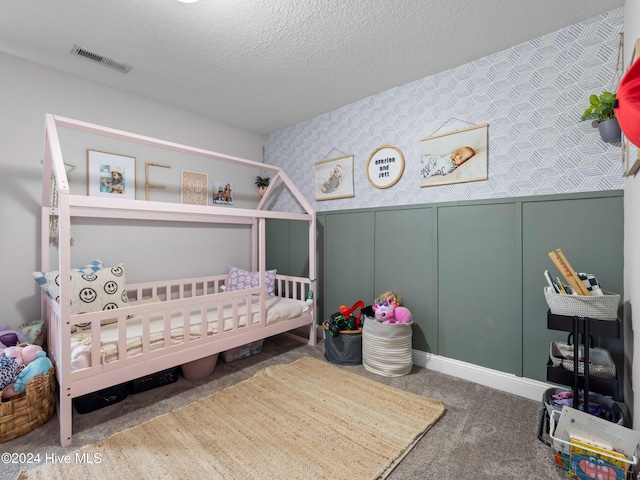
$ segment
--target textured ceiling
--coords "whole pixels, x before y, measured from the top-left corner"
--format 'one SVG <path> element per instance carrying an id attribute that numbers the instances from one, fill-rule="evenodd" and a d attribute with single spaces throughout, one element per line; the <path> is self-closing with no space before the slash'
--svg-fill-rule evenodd
<path id="1" fill-rule="evenodd" d="M 201 0 L 191 5 L 171 0 L 3 0 L 0 9 L 0 51 L 162 102 L 259 133 L 269 133 L 399 85 L 460 65 L 624 5 L 624 0 Z M 69 53 L 75 45 L 133 66 L 126 74 Z"/>

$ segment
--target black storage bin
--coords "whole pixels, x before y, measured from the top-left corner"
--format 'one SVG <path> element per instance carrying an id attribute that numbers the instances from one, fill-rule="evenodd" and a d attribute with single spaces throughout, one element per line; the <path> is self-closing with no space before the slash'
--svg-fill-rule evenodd
<path id="1" fill-rule="evenodd" d="M 362 363 L 362 330 L 348 330 L 342 331 L 335 337 L 330 335 L 326 327 L 324 327 L 324 335 L 325 359 L 330 362 L 339 365 L 358 365 Z"/>
<path id="2" fill-rule="evenodd" d="M 97 410 L 119 402 L 125 399 L 127 395 L 128 383 L 123 383 L 118 385 L 87 394 L 73 399 L 73 405 L 78 413 L 83 414 Z"/>
<path id="3" fill-rule="evenodd" d="M 166 385 L 177 382 L 179 375 L 180 368 L 177 366 L 133 380 L 129 384 L 128 392 L 134 394 L 143 392 Z"/>

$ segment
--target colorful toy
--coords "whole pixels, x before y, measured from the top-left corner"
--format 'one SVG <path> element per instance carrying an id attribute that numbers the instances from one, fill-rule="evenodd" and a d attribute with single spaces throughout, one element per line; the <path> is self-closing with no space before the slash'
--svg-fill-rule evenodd
<path id="1" fill-rule="evenodd" d="M 398 306 L 392 298 L 390 298 L 385 302 L 375 303 L 373 307 L 375 319 L 382 323 L 390 324 L 393 323 L 412 323 L 413 321 L 411 312 L 406 307 Z"/>
<path id="2" fill-rule="evenodd" d="M 37 351 L 37 357 L 20 372 L 15 382 L 14 389 L 19 395 L 25 392 L 28 381 L 32 378 L 38 375 L 47 374 L 52 366 L 52 363 L 44 351 Z"/>
<path id="3" fill-rule="evenodd" d="M 395 316 L 397 323 L 412 323 L 413 321 L 412 315 L 409 309 L 405 307 L 399 306 L 398 305 L 395 309 Z"/>
<path id="4" fill-rule="evenodd" d="M 350 317 L 354 317 L 354 313 L 357 308 L 361 309 L 365 307 L 363 300 L 359 300 L 350 308 L 343 305 L 339 307 L 340 314 L 344 316 L 345 319 L 349 319 Z M 351 329 L 356 329 L 360 328 L 361 324 L 362 311 L 360 311 L 355 319 L 355 328 Z"/>
<path id="5" fill-rule="evenodd" d="M 395 306 L 404 306 L 403 302 L 403 298 L 398 294 L 392 291 L 386 291 L 378 296 L 374 301 L 374 303 L 386 303 L 390 301 L 390 300 L 394 302 Z"/>
<path id="6" fill-rule="evenodd" d="M 381 302 L 373 305 L 374 312 L 374 316 L 376 320 L 382 323 L 396 323 L 395 314 L 395 308 L 390 303 L 386 302 Z"/>
<path id="7" fill-rule="evenodd" d="M 16 362 L 14 358 L 8 357 L 0 357 L 0 389 L 5 389 L 14 383 L 17 377 L 23 369 L 24 367 Z M 4 390 L 3 392 L 3 399 L 4 397 Z"/>
<path id="8" fill-rule="evenodd" d="M 23 346 L 15 346 L 9 347 L 4 350 L 4 355 L 8 357 L 14 358 L 16 362 L 20 365 L 26 365 L 30 363 L 37 358 L 37 352 L 41 351 L 42 347 L 35 345 L 27 345 Z"/>
<path id="9" fill-rule="evenodd" d="M 359 300 L 350 308 L 345 305 L 341 305 L 338 312 L 331 315 L 329 320 L 324 321 L 323 324 L 326 328 L 329 334 L 334 337 L 339 335 L 341 330 L 358 330 L 362 328 L 362 310 L 364 307 L 364 301 Z M 360 307 L 360 311 L 357 316 L 353 313 Z"/>
<path id="10" fill-rule="evenodd" d="M 27 339 L 24 334 L 18 331 L 11 329 L 8 325 L 4 324 L 0 324 L 0 350 L 4 350 L 6 348 L 11 346 L 15 346 L 21 343 L 26 343 Z"/>

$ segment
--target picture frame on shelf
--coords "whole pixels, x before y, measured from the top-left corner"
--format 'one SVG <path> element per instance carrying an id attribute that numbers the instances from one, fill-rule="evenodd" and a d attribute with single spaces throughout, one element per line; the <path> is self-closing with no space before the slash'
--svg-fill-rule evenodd
<path id="1" fill-rule="evenodd" d="M 233 186 L 231 182 L 219 181 L 212 181 L 212 205 L 233 205 L 234 201 L 233 192 Z"/>
<path id="2" fill-rule="evenodd" d="M 185 170 L 181 170 L 181 204 L 200 205 L 208 205 L 208 175 L 201 173 Z"/>
<path id="3" fill-rule="evenodd" d="M 89 196 L 93 196 L 109 198 L 135 199 L 136 175 L 136 161 L 135 157 L 89 149 L 87 149 L 87 190 Z"/>

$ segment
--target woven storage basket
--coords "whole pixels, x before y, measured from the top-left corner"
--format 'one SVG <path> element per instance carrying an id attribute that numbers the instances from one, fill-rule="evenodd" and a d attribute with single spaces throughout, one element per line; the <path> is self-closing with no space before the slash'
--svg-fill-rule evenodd
<path id="1" fill-rule="evenodd" d="M 25 393 L 0 404 L 0 443 L 6 442 L 31 432 L 45 423 L 52 417 L 56 407 L 55 402 L 55 369 L 51 368 L 47 375 L 38 375 L 32 378 L 27 384 Z"/>
<path id="2" fill-rule="evenodd" d="M 601 377 L 613 380 L 616 380 L 616 367 L 608 350 L 595 347 L 589 347 L 589 373 Z M 573 357 L 574 349 L 574 345 L 563 342 L 551 342 L 550 347 L 550 359 L 554 367 L 561 367 L 570 371 L 574 371 L 574 362 Z M 578 361 L 578 374 L 584 374 L 584 361 Z M 579 356 L 582 357 L 584 350 L 584 346 L 579 344 Z"/>
<path id="3" fill-rule="evenodd" d="M 367 317 L 363 325 L 362 338 L 362 363 L 365 369 L 371 372 L 388 377 L 402 376 L 410 373 L 412 368 L 412 323 L 403 323 L 387 324 L 379 323 L 375 319 Z"/>
<path id="4" fill-rule="evenodd" d="M 552 314 L 570 316 L 587 317 L 602 320 L 617 320 L 617 313 L 620 300 L 620 295 L 608 292 L 601 296 L 568 295 L 551 292 L 546 287 L 544 292 L 547 303 Z"/>

